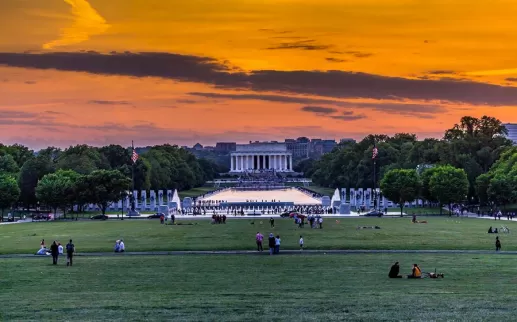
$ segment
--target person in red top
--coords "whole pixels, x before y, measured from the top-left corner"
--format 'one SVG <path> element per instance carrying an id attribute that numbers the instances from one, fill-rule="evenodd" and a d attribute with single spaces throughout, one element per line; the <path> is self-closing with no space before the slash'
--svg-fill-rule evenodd
<path id="1" fill-rule="evenodd" d="M 165 218 L 163 214 L 160 216 L 160 223 L 163 224 L 164 224 L 164 222 Z"/>
<path id="2" fill-rule="evenodd" d="M 44 239 L 42 239 L 40 244 L 40 248 L 45 248 L 45 243 Z"/>
<path id="3" fill-rule="evenodd" d="M 264 237 L 263 236 L 260 232 L 257 232 L 256 237 L 257 251 L 258 251 L 262 252 L 263 250 L 262 242 Z"/>

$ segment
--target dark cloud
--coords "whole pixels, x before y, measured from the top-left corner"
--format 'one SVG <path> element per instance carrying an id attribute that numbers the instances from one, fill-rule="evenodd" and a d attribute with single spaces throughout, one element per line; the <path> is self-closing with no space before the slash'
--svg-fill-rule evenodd
<path id="1" fill-rule="evenodd" d="M 511 82 L 517 82 L 517 78 L 511 77 L 510 78 L 506 78 L 505 80 Z"/>
<path id="2" fill-rule="evenodd" d="M 357 51 L 345 51 L 344 54 L 351 55 L 357 58 L 365 58 L 369 57 L 373 55 L 372 53 L 361 52 Z"/>
<path id="3" fill-rule="evenodd" d="M 30 85 L 36 84 L 38 82 L 34 81 L 26 81 L 23 83 Z"/>
<path id="4" fill-rule="evenodd" d="M 198 101 L 186 99 L 177 99 L 176 101 L 177 103 L 188 104 L 194 104 L 198 103 Z"/>
<path id="5" fill-rule="evenodd" d="M 88 101 L 88 104 L 105 105 L 127 105 L 131 104 L 127 101 L 108 100 L 92 100 Z"/>
<path id="6" fill-rule="evenodd" d="M 328 57 L 324 59 L 328 60 L 326 61 L 339 63 L 343 62 L 346 62 L 347 60 L 336 58 L 330 57 Z"/>
<path id="7" fill-rule="evenodd" d="M 433 71 L 428 71 L 427 74 L 434 75 L 452 74 L 456 74 L 456 72 L 451 70 L 431 70 Z"/>
<path id="8" fill-rule="evenodd" d="M 256 94 L 231 94 L 225 93 L 203 92 L 190 92 L 189 95 L 207 98 L 219 99 L 242 100 L 258 100 L 274 102 L 285 103 L 313 104 L 325 104 L 338 105 L 344 102 L 336 100 L 324 99 L 316 99 L 305 97 L 298 97 L 278 95 Z"/>
<path id="9" fill-rule="evenodd" d="M 258 100 L 283 103 L 312 104 L 320 104 L 337 106 L 346 108 L 363 109 L 368 109 L 375 110 L 390 114 L 397 114 L 401 115 L 422 117 L 426 118 L 434 114 L 447 112 L 447 109 L 443 106 L 435 104 L 413 104 L 385 102 L 381 101 L 373 103 L 357 102 L 344 101 L 324 99 L 316 99 L 305 97 L 299 97 L 276 95 L 252 94 L 237 94 L 217 93 L 195 92 L 191 92 L 187 94 L 201 97 L 219 99 L 244 100 Z"/>
<path id="10" fill-rule="evenodd" d="M 24 119 L 29 119 L 37 117 L 40 114 L 38 113 L 27 112 L 16 110 L 7 110 L 4 109 L 0 110 L 0 120 L 7 120 L 11 119 L 15 120 Z"/>
<path id="11" fill-rule="evenodd" d="M 334 115 L 330 116 L 330 118 L 343 121 L 354 121 L 363 119 L 367 118 L 365 115 L 361 114 L 355 114 L 352 112 L 346 111 L 339 115 Z"/>
<path id="12" fill-rule="evenodd" d="M 300 110 L 307 112 L 323 115 L 333 114 L 339 111 L 335 108 L 328 107 L 314 106 L 303 106 Z"/>
<path id="13" fill-rule="evenodd" d="M 269 50 L 281 50 L 290 49 L 311 50 L 325 50 L 330 48 L 331 46 L 327 45 L 315 44 L 315 40 L 309 39 L 307 40 L 303 40 L 291 42 L 287 42 L 281 43 L 275 46 L 267 48 Z"/>
<path id="14" fill-rule="evenodd" d="M 295 94 L 313 95 L 344 99 L 359 98 L 383 100 L 434 100 L 481 105 L 517 105 L 517 88 L 479 82 L 426 79 L 411 79 L 400 77 L 392 77 L 363 73 L 329 70 L 331 71 L 290 71 L 256 70 L 248 73 L 236 72 L 211 58 L 163 53 L 120 53 L 106 54 L 81 52 L 77 53 L 0 53 L 0 65 L 16 67 L 84 72 L 107 75 L 121 75 L 137 77 L 154 77 L 211 84 L 217 87 L 258 91 L 271 91 Z"/>

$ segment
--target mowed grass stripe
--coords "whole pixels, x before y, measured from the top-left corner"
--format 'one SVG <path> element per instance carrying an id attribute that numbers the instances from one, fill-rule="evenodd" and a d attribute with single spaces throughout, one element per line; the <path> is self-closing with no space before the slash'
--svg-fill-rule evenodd
<path id="1" fill-rule="evenodd" d="M 97 320 L 132 321 L 141 320 L 240 321 L 245 320 L 258 321 L 385 320 L 458 320 L 479 321 L 495 315 L 501 321 L 512 321 L 517 311 L 514 302 L 517 292 L 513 284 L 517 279 L 514 274 L 517 258 L 481 255 L 357 254 L 344 256 L 217 256 L 85 258 L 77 259 L 74 267 L 67 268 L 62 260 L 59 266 L 52 266 L 49 258 L 31 261 L 21 260 L 0 260 L 1 284 L 0 301 L 5 304 L 2 309 L 2 320 Z M 430 280 L 387 279 L 387 273 L 393 261 L 400 261 L 402 274 L 409 274 L 412 263 L 418 263 L 424 271 L 437 271 L 445 273 L 445 279 Z"/>
<path id="2" fill-rule="evenodd" d="M 212 225 L 209 220 L 180 220 L 181 225 L 162 225 L 156 220 L 92 221 L 62 222 L 51 222 L 5 225 L 0 226 L 0 254 L 35 253 L 42 238 L 49 245 L 55 239 L 64 244 L 72 237 L 78 252 L 111 252 L 116 239 L 124 238 L 127 251 L 184 251 L 251 250 L 255 249 L 255 234 L 259 231 L 266 237 L 270 232 L 280 235 L 282 240 L 281 249 L 299 249 L 298 242 L 301 234 L 304 238 L 306 248 L 312 250 L 339 250 L 343 249 L 368 250 L 493 250 L 495 235 L 486 233 L 489 226 L 507 225 L 513 231 L 517 226 L 515 222 L 484 220 L 470 218 L 444 217 L 427 217 L 428 224 L 412 224 L 410 218 L 351 218 L 325 219 L 322 229 L 299 228 L 290 219 L 275 219 L 275 228 L 270 228 L 268 218 L 253 220 L 233 220 L 229 218 L 226 224 Z M 503 250 L 517 251 L 517 244 L 510 234 L 500 234 Z M 357 229 L 358 226 L 380 226 L 382 229 Z"/>

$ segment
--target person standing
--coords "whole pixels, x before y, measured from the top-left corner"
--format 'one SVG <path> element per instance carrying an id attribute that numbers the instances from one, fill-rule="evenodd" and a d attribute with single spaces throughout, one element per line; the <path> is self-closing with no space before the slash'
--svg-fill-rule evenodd
<path id="1" fill-rule="evenodd" d="M 269 251 L 270 255 L 273 255 L 274 253 L 276 241 L 274 236 L 273 233 L 270 233 L 268 241 Z"/>
<path id="2" fill-rule="evenodd" d="M 64 249 L 62 245 L 60 245 L 62 244 L 58 242 L 58 251 L 59 255 L 63 255 Z"/>
<path id="3" fill-rule="evenodd" d="M 498 236 L 497 235 L 495 244 L 496 248 L 496 251 L 500 251 L 501 249 L 501 243 Z"/>
<path id="4" fill-rule="evenodd" d="M 279 235 L 277 235 L 275 239 L 275 253 L 278 254 L 279 254 L 280 244 L 281 244 L 281 240 Z"/>
<path id="5" fill-rule="evenodd" d="M 304 240 L 302 236 L 300 235 L 299 243 L 300 247 L 300 250 L 303 250 L 304 242 Z"/>
<path id="6" fill-rule="evenodd" d="M 52 257 L 53 259 L 53 265 L 57 265 L 58 258 L 59 252 L 58 246 L 55 240 L 50 247 Z"/>
<path id="7" fill-rule="evenodd" d="M 72 266 L 73 264 L 73 256 L 75 252 L 75 246 L 72 241 L 72 239 L 70 239 L 68 244 L 66 245 L 67 257 L 67 266 Z"/>
<path id="8" fill-rule="evenodd" d="M 257 232 L 256 237 L 257 251 L 258 251 L 262 252 L 263 250 L 262 242 L 263 240 L 263 235 L 259 232 Z"/>
<path id="9" fill-rule="evenodd" d="M 274 222 L 274 221 L 273 217 L 270 217 L 270 224 L 271 228 L 274 228 L 275 227 Z"/>

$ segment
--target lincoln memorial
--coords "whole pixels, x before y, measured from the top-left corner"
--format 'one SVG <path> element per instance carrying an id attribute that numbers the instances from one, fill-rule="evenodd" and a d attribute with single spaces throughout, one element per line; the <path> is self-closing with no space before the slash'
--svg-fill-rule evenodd
<path id="1" fill-rule="evenodd" d="M 251 144 L 239 145 L 236 146 L 236 151 L 231 153 L 231 165 L 230 172 L 235 173 L 248 172 L 262 170 L 274 170 L 278 172 L 293 172 L 292 156 L 291 152 L 288 152 L 286 144 L 282 143 L 249 143 Z"/>

